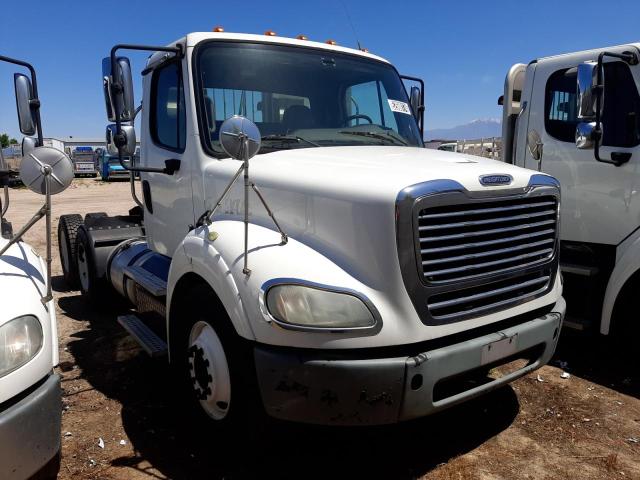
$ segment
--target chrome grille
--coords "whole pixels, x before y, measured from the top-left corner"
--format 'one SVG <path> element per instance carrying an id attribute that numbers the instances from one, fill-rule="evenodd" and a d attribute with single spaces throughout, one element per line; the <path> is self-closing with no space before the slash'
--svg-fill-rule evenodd
<path id="1" fill-rule="evenodd" d="M 552 258 L 555 253 L 558 205 L 555 196 L 537 196 L 532 197 L 435 206 L 420 210 L 418 216 L 418 236 L 421 270 L 424 282 L 430 285 L 466 281 L 524 269 L 543 263 Z"/>

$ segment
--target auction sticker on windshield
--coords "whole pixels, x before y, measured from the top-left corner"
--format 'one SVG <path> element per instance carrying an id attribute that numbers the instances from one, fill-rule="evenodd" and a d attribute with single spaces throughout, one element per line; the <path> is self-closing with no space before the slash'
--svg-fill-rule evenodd
<path id="1" fill-rule="evenodd" d="M 404 102 L 396 100 L 388 99 L 388 101 L 390 108 L 393 112 L 396 112 L 411 115 L 411 112 L 410 108 L 408 104 Z"/>

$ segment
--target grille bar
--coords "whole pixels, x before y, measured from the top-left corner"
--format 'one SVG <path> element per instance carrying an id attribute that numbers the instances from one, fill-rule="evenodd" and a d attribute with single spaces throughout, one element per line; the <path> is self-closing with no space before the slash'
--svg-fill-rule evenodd
<path id="1" fill-rule="evenodd" d="M 544 206 L 551 206 L 556 204 L 552 201 L 541 202 L 503 207 L 494 207 L 479 209 L 441 213 L 431 213 L 418 216 L 420 220 L 425 219 L 440 218 L 452 216 L 456 216 L 471 215 L 481 213 L 489 213 L 509 211 Z"/>
<path id="2" fill-rule="evenodd" d="M 502 223 L 520 220 L 529 219 L 551 215 L 556 216 L 556 210 L 546 210 L 544 211 L 524 214 L 512 216 L 491 218 L 482 220 L 458 222 L 459 223 L 449 223 L 434 225 L 422 226 L 418 227 L 420 231 L 425 231 L 438 230 L 462 227 L 472 227 L 478 225 L 486 225 L 494 223 Z"/>
<path id="3" fill-rule="evenodd" d="M 460 267 L 445 269 L 434 271 L 425 271 L 424 276 L 432 276 L 453 273 L 499 265 L 506 263 L 529 259 L 533 257 L 545 256 L 553 252 L 552 247 L 547 249 L 544 249 L 499 260 L 488 262 L 478 263 L 480 264 L 465 265 Z"/>
<path id="4" fill-rule="evenodd" d="M 421 249 L 421 254 L 430 253 L 435 253 L 458 250 L 481 247 L 511 242 L 515 242 L 519 240 L 524 240 L 533 237 L 552 234 L 554 233 L 554 229 L 545 229 L 547 230 L 538 231 L 527 234 L 501 238 L 494 240 L 453 245 L 435 248 Z"/>
<path id="5" fill-rule="evenodd" d="M 487 291 L 473 295 L 464 297 L 460 297 L 450 300 L 433 303 L 430 304 L 430 308 L 435 309 L 453 306 L 476 300 L 484 299 L 496 295 L 513 291 L 518 289 L 549 282 L 550 276 L 544 276 L 509 286 Z"/>
<path id="6" fill-rule="evenodd" d="M 487 235 L 498 233 L 503 233 L 549 225 L 555 225 L 557 220 L 548 220 L 511 227 L 507 227 L 485 230 L 474 231 L 458 234 L 438 236 L 439 237 L 421 237 L 419 242 L 434 242 L 444 240 L 460 239 L 478 236 Z"/>
<path id="7" fill-rule="evenodd" d="M 455 297 L 448 300 L 429 302 L 428 306 L 433 318 L 440 320 L 450 320 L 465 315 L 477 316 L 483 313 L 501 308 L 506 308 L 543 293 L 548 290 L 552 276 L 547 274 L 536 278 L 532 278 L 518 283 L 503 286 L 505 282 L 499 282 L 499 286 L 495 287 L 490 284 L 482 286 L 480 292 L 462 297 Z M 435 294 L 436 299 L 440 296 Z"/>
<path id="8" fill-rule="evenodd" d="M 527 249 L 532 247 L 544 245 L 556 242 L 551 237 L 537 242 L 527 244 L 517 245 L 517 246 L 488 251 L 484 251 L 477 253 L 437 259 L 433 260 L 427 260 L 422 262 L 423 265 L 428 265 L 439 264 L 447 262 L 468 260 L 496 255 Z"/>

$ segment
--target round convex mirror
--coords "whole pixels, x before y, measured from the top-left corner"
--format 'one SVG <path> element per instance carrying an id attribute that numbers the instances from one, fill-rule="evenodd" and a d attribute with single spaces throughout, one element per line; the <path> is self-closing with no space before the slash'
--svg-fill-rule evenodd
<path id="1" fill-rule="evenodd" d="M 20 168 L 20 177 L 24 185 L 35 193 L 42 194 L 46 194 L 46 171 L 50 169 L 50 192 L 52 195 L 64 191 L 71 183 L 74 177 L 73 166 L 69 157 L 63 152 L 57 149 L 50 147 L 36 147 L 23 157 Z"/>
<path id="2" fill-rule="evenodd" d="M 246 143 L 248 150 L 248 158 L 251 158 L 257 154 L 260 148 L 261 141 L 261 137 L 259 129 L 253 122 L 242 116 L 233 116 L 223 122 L 220 128 L 219 136 L 222 147 L 227 154 L 231 157 L 238 160 L 244 160 L 245 153 L 243 150 L 246 138 Z"/>

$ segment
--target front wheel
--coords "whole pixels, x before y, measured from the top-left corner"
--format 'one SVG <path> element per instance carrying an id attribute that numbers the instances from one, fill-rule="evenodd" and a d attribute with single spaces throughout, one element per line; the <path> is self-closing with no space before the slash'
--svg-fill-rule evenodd
<path id="1" fill-rule="evenodd" d="M 188 402 L 197 405 L 200 417 L 215 428 L 230 429 L 240 425 L 258 425 L 263 416 L 263 409 L 259 402 L 259 395 L 255 378 L 255 368 L 253 364 L 253 356 L 248 343 L 238 336 L 218 299 L 206 288 L 196 288 L 188 300 L 181 305 L 180 320 L 184 321 L 180 330 L 172 341 L 172 360 L 180 382 L 187 391 Z M 203 305 L 210 306 L 219 305 L 214 309 L 205 308 L 210 314 L 203 313 Z"/>
<path id="2" fill-rule="evenodd" d="M 194 395 L 204 412 L 211 418 L 216 421 L 224 420 L 228 415 L 231 404 L 231 375 L 225 352 L 220 338 L 210 323 L 204 320 L 198 320 L 191 328 L 189 335 L 187 352 L 189 376 Z"/>

